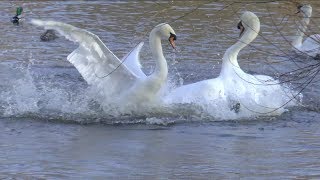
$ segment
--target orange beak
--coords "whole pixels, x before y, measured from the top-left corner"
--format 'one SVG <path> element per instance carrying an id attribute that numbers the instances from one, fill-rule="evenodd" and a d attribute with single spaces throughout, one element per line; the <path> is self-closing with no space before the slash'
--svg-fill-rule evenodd
<path id="1" fill-rule="evenodd" d="M 175 42 L 174 42 L 177 38 L 175 34 L 170 33 L 169 41 L 171 46 L 174 48 L 172 49 L 176 49 Z"/>
<path id="2" fill-rule="evenodd" d="M 239 37 L 241 37 L 245 29 L 242 25 L 240 28 L 240 32 Z"/>

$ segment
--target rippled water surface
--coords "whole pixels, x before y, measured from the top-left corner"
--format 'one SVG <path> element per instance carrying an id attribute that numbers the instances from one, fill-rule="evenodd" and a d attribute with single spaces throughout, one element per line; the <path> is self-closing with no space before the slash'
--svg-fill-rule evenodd
<path id="1" fill-rule="evenodd" d="M 296 10 L 295 4 L 283 1 L 266 3 L 245 3 L 194 1 L 38 1 L 31 2 L 18 1 L 0 1 L 1 39 L 0 92 L 0 178 L 17 179 L 154 179 L 293 179 L 320 179 L 320 150 L 319 75 L 312 81 L 291 81 L 287 83 L 298 91 L 302 90 L 303 98 L 302 104 L 276 117 L 266 115 L 254 118 L 226 120 L 200 116 L 195 110 L 186 108 L 173 114 L 157 114 L 112 116 L 109 112 L 105 113 L 93 99 L 89 87 L 77 71 L 65 58 L 78 46 L 62 37 L 50 42 L 41 42 L 39 36 L 44 30 L 33 26 L 29 23 L 32 18 L 62 21 L 90 31 L 98 35 L 118 57 L 122 57 L 138 43 L 143 40 L 146 44 L 142 51 L 142 63 L 147 74 L 151 73 L 154 67 L 148 43 L 148 34 L 155 25 L 168 21 L 178 35 L 176 53 L 164 43 L 164 52 L 169 65 L 169 79 L 172 84 L 189 83 L 215 77 L 220 73 L 222 55 L 239 37 L 237 26 L 241 13 L 246 10 L 254 11 L 261 20 L 261 32 L 257 39 L 241 52 L 238 59 L 242 69 L 249 73 L 265 74 L 276 77 L 288 70 L 318 62 L 303 56 L 298 56 L 291 50 L 290 41 L 295 34 L 295 28 L 300 16 L 295 14 Z M 308 33 L 319 32 L 320 3 L 316 1 L 309 1 L 313 8 L 313 14 Z M 23 19 L 18 27 L 9 22 L 17 6 L 24 6 Z"/>

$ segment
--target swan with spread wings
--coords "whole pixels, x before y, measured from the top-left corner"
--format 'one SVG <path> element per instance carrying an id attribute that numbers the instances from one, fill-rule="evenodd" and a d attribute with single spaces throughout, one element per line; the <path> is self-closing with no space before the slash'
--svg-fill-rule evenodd
<path id="1" fill-rule="evenodd" d="M 151 52 L 156 64 L 154 72 L 148 76 L 142 71 L 139 59 L 139 53 L 144 43 L 141 43 L 126 56 L 122 61 L 108 49 L 106 45 L 102 42 L 98 36 L 86 30 L 78 28 L 68 24 L 60 22 L 52 21 L 32 20 L 31 23 L 35 25 L 44 27 L 46 29 L 51 29 L 55 30 L 68 39 L 79 44 L 78 48 L 68 55 L 68 61 L 72 63 L 89 85 L 95 86 L 98 91 L 108 99 L 110 97 L 114 98 L 120 102 L 130 103 L 136 105 L 155 101 L 159 99 L 159 92 L 161 88 L 165 86 L 168 73 L 167 63 L 162 50 L 161 39 L 168 39 L 172 47 L 175 48 L 176 34 L 170 25 L 163 23 L 158 25 L 150 32 L 149 41 Z"/>

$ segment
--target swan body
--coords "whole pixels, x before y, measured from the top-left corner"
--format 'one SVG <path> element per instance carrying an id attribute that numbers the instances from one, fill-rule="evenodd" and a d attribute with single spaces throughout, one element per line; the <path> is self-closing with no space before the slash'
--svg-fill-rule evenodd
<path id="1" fill-rule="evenodd" d="M 299 53 L 305 53 L 310 56 L 312 57 L 316 57 L 320 55 L 320 34 L 316 34 L 308 36 L 303 42 L 303 37 L 307 29 L 308 24 L 309 24 L 312 13 L 312 8 L 310 5 L 306 4 L 307 5 L 302 5 L 298 6 L 298 13 L 302 12 L 303 16 L 303 17 L 297 30 L 297 32 L 296 36 L 292 42 L 295 51 Z"/>
<path id="2" fill-rule="evenodd" d="M 72 63 L 89 85 L 94 86 L 98 91 L 104 97 L 106 101 L 115 100 L 119 103 L 121 103 L 137 105 L 157 100 L 160 89 L 165 85 L 168 72 L 167 63 L 162 51 L 161 40 L 163 38 L 169 39 L 171 45 L 174 47 L 174 40 L 176 40 L 176 36 L 174 31 L 169 24 L 158 24 L 151 32 L 149 38 L 149 42 L 153 57 L 156 62 L 155 72 L 148 76 L 143 73 L 139 59 L 139 53 L 144 43 L 139 44 L 121 60 L 110 51 L 98 36 L 88 31 L 61 22 L 51 21 L 32 20 L 31 22 L 35 25 L 41 26 L 47 29 L 51 29 L 55 30 L 68 39 L 79 44 L 78 48 L 68 55 L 68 61 Z"/>
<path id="3" fill-rule="evenodd" d="M 238 118 L 238 114 L 244 116 L 260 113 L 275 112 L 277 108 L 282 106 L 289 99 L 284 92 L 284 88 L 281 87 L 276 80 L 271 77 L 263 75 L 253 75 L 245 73 L 240 67 L 237 60 L 238 52 L 255 39 L 259 32 L 260 28 L 260 23 L 258 18 L 254 13 L 246 11 L 242 14 L 240 23 L 238 24 L 238 28 L 241 29 L 241 38 L 224 53 L 221 71 L 217 78 L 205 80 L 191 84 L 182 86 L 173 90 L 165 98 L 165 102 L 171 104 L 193 104 L 201 106 L 211 113 L 216 117 L 223 118 Z"/>

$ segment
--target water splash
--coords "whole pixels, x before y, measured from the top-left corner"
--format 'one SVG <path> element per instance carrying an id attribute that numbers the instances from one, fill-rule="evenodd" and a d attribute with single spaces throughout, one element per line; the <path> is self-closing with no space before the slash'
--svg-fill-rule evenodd
<path id="1" fill-rule="evenodd" d="M 200 100 L 193 103 L 181 104 L 167 104 L 160 101 L 152 104 L 146 104 L 138 106 L 129 102 L 123 103 L 118 102 L 116 97 L 110 97 L 107 99 L 99 94 L 94 87 L 88 86 L 78 73 L 73 69 L 59 69 L 51 68 L 40 71 L 32 65 L 32 57 L 30 62 L 20 65 L 9 63 L 2 63 L 0 69 L 0 77 L 1 81 L 0 90 L 0 116 L 5 117 L 29 117 L 66 122 L 89 123 L 121 124 L 142 123 L 146 124 L 167 125 L 179 122 L 200 121 L 210 121 L 249 118 L 262 115 L 252 112 L 252 109 L 246 109 L 245 106 L 251 107 L 250 104 L 243 104 L 244 99 L 231 98 L 227 101 L 224 99 L 204 102 Z M 180 83 L 176 80 L 180 77 L 169 77 L 169 83 L 161 93 L 166 94 L 171 89 L 175 87 Z M 283 108 L 275 113 L 267 114 L 269 116 L 279 115 L 287 110 Z M 240 107 L 237 107 L 237 102 L 240 102 Z M 260 109 L 254 109 L 256 112 Z"/>

